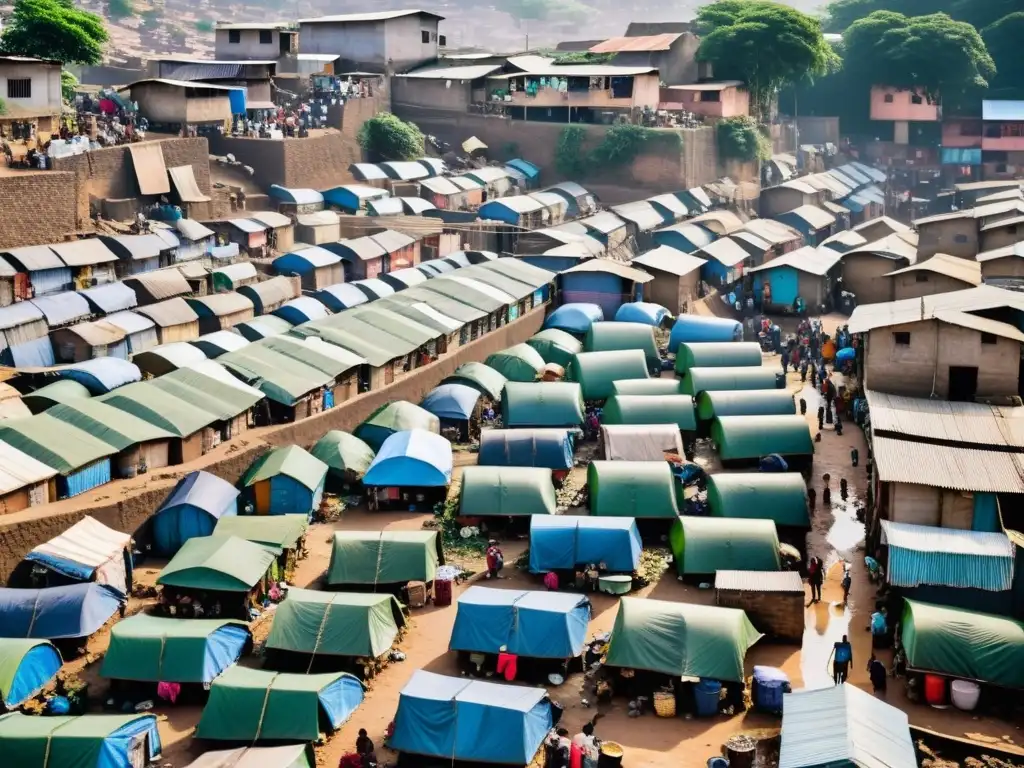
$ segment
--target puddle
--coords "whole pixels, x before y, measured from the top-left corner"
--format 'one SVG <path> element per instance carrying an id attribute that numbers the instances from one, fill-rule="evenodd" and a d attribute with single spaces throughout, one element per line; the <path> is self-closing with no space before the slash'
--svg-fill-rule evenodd
<path id="1" fill-rule="evenodd" d="M 805 629 L 802 640 L 801 655 L 801 672 L 805 688 L 814 689 L 830 687 L 834 684 L 832 674 L 830 657 L 835 643 L 840 641 L 844 634 L 848 635 L 852 614 L 851 606 L 844 607 L 838 603 L 816 604 L 805 610 Z"/>
<path id="2" fill-rule="evenodd" d="M 838 496 L 838 490 L 833 490 L 832 509 L 833 521 L 826 535 L 826 542 L 835 552 L 830 552 L 826 561 L 826 565 L 830 565 L 830 560 L 836 552 L 847 560 L 853 562 L 856 548 L 864 542 L 864 524 L 856 518 L 857 500 L 856 495 L 850 494 L 845 502 Z"/>

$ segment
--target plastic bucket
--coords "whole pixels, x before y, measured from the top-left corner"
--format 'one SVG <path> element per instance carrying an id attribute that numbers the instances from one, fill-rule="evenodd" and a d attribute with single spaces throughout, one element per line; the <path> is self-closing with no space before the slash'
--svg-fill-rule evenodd
<path id="1" fill-rule="evenodd" d="M 951 684 L 951 700 L 954 706 L 963 711 L 973 711 L 977 706 L 980 696 L 980 686 L 975 682 L 963 680 L 954 680 Z"/>
<path id="2" fill-rule="evenodd" d="M 926 702 L 930 705 L 943 705 L 947 703 L 946 686 L 946 678 L 932 674 L 926 674 L 924 678 L 924 693 Z"/>
<path id="3" fill-rule="evenodd" d="M 722 686 L 718 681 L 702 679 L 694 688 L 696 712 L 699 717 L 707 717 L 716 715 L 718 712 Z"/>

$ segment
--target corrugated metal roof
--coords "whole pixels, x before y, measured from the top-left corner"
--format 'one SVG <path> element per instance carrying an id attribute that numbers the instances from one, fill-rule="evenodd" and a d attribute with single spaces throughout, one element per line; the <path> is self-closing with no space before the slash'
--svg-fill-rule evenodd
<path id="1" fill-rule="evenodd" d="M 941 310 L 934 313 L 935 319 L 962 327 L 1018 341 L 1024 344 L 1024 333 L 1014 326 L 1007 323 L 1001 322 L 955 310 Z"/>
<path id="2" fill-rule="evenodd" d="M 500 198 L 489 201 L 486 205 L 499 205 L 519 214 L 527 213 L 541 210 L 546 207 L 543 203 L 528 195 L 516 195 L 514 196 Z"/>
<path id="3" fill-rule="evenodd" d="M 987 232 L 996 229 L 1006 227 L 1013 227 L 1014 229 L 1019 225 L 1024 222 L 1024 216 L 1017 216 L 1010 218 L 1001 220 L 985 225 L 980 228 L 980 232 Z M 1022 207 L 1024 207 L 1024 203 L 1022 203 Z"/>
<path id="4" fill-rule="evenodd" d="M 828 248 L 819 249 L 808 245 L 796 250 L 788 252 L 759 266 L 746 270 L 749 274 L 786 266 L 811 274 L 823 276 L 840 262 L 842 255 Z"/>
<path id="5" fill-rule="evenodd" d="M 551 208 L 556 208 L 563 211 L 567 209 L 568 203 L 565 198 L 555 192 L 545 191 L 539 191 L 537 192 L 529 193 L 528 196 L 536 200 L 546 207 Z"/>
<path id="6" fill-rule="evenodd" d="M 465 191 L 473 191 L 483 188 L 483 184 L 475 179 L 462 175 L 449 177 L 449 180 L 456 186 Z"/>
<path id="7" fill-rule="evenodd" d="M 269 280 L 244 286 L 240 289 L 251 298 L 253 294 L 258 298 L 265 312 L 268 306 L 282 303 L 297 296 L 295 285 L 288 277 L 274 277 Z"/>
<path id="8" fill-rule="evenodd" d="M 924 585 L 1004 591 L 1012 588 L 1013 582 L 1015 547 L 1006 534 L 898 523 L 882 520 L 882 543 L 889 545 L 887 577 L 889 583 L 898 587 L 911 588 Z"/>
<path id="9" fill-rule="evenodd" d="M 803 205 L 782 215 L 791 215 L 796 216 L 807 223 L 813 228 L 818 229 L 828 227 L 835 223 L 835 216 L 831 213 L 815 206 L 811 205 Z"/>
<path id="10" fill-rule="evenodd" d="M 596 231 L 606 235 L 624 227 L 625 223 L 616 215 L 608 211 L 604 211 L 579 220 L 579 223 L 588 229 Z"/>
<path id="11" fill-rule="evenodd" d="M 688 254 L 668 246 L 660 246 L 633 259 L 632 264 L 643 266 L 680 276 L 684 276 L 699 269 L 707 262 L 693 254 Z"/>
<path id="12" fill-rule="evenodd" d="M 341 257 L 334 253 L 328 250 L 318 246 L 311 246 L 306 248 L 292 252 L 292 255 L 299 257 L 315 268 L 334 265 L 341 262 Z M 255 269 L 253 274 L 255 277 Z"/>
<path id="13" fill-rule="evenodd" d="M 125 278 L 124 283 L 133 288 L 137 286 L 141 288 L 155 300 L 159 300 L 186 295 L 192 292 L 191 286 L 178 269 L 164 269 L 130 276 Z"/>
<path id="14" fill-rule="evenodd" d="M 983 263 L 998 259 L 1010 257 L 1024 257 L 1024 242 L 1019 242 L 1010 245 L 980 253 L 976 257 L 976 261 Z"/>
<path id="15" fill-rule="evenodd" d="M 2 252 L 16 260 L 27 272 L 61 268 L 65 265 L 49 246 L 40 245 L 9 249 Z"/>
<path id="16" fill-rule="evenodd" d="M 468 171 L 461 176 L 465 177 L 469 177 L 485 185 L 497 181 L 509 178 L 508 173 L 502 168 L 491 166 L 479 168 Z"/>
<path id="17" fill-rule="evenodd" d="M 795 240 L 799 240 L 803 237 L 798 231 L 787 225 L 771 219 L 754 219 L 744 224 L 744 229 L 773 245 L 781 244 Z"/>
<path id="18" fill-rule="evenodd" d="M 584 187 L 576 182 L 570 181 L 565 181 L 549 186 L 546 191 L 556 190 L 560 190 L 575 198 L 580 199 L 584 198 L 590 194 Z"/>
<path id="19" fill-rule="evenodd" d="M 89 345 L 94 347 L 115 344 L 124 339 L 126 334 L 120 327 L 104 321 L 86 322 L 71 326 L 68 330 L 78 336 Z"/>
<path id="20" fill-rule="evenodd" d="M 981 285 L 973 288 L 884 303 L 860 305 L 856 307 L 849 320 L 850 331 L 856 333 L 866 332 L 876 328 L 931 319 L 939 312 L 948 311 L 968 313 L 998 308 L 1011 308 L 1024 312 L 1024 294 L 985 285 Z"/>
<path id="21" fill-rule="evenodd" d="M 573 64 L 559 65 L 555 63 L 555 59 L 535 55 L 511 56 L 507 63 L 527 74 L 538 76 L 581 77 L 598 77 L 633 76 L 655 72 L 656 68 L 648 66 L 627 67 L 629 66 Z M 522 72 L 500 76 L 505 79 L 522 76 Z"/>
<path id="22" fill-rule="evenodd" d="M 185 300 L 179 297 L 175 297 L 167 300 L 143 307 L 138 308 L 136 312 L 150 318 L 158 327 L 167 327 L 194 322 L 198 322 L 198 316 Z"/>
<path id="23" fill-rule="evenodd" d="M 378 165 L 370 163 L 354 163 L 350 165 L 349 170 L 355 178 L 366 181 L 381 180 L 386 180 L 389 176 Z"/>
<path id="24" fill-rule="evenodd" d="M 120 328 L 127 334 L 139 333 L 155 327 L 154 321 L 145 316 L 133 311 L 123 311 L 109 315 L 103 319 L 105 322 Z"/>
<path id="25" fill-rule="evenodd" d="M 255 265 L 250 262 L 242 262 L 229 265 L 212 270 L 212 274 L 219 274 L 234 283 L 241 281 L 252 280 L 257 277 L 257 273 Z"/>
<path id="26" fill-rule="evenodd" d="M 946 276 L 976 286 L 982 283 L 981 267 L 978 262 L 940 253 L 934 255 L 926 260 L 904 268 L 896 270 L 883 276 L 894 277 L 913 272 L 930 272 Z"/>
<path id="27" fill-rule="evenodd" d="M 904 258 L 910 263 L 915 263 L 917 254 L 917 233 L 911 232 L 898 232 L 888 235 L 879 240 L 855 247 L 846 252 L 846 255 L 850 255 L 863 253 L 883 256 L 894 259 L 899 258 Z"/>
<path id="28" fill-rule="evenodd" d="M 647 201 L 637 201 L 621 205 L 612 206 L 611 210 L 619 217 L 635 224 L 641 232 L 647 232 L 662 226 L 664 222 L 660 213 Z"/>
<path id="29" fill-rule="evenodd" d="M 235 292 L 225 292 L 185 299 L 193 309 L 201 306 L 214 316 L 221 317 L 253 309 L 253 302 L 247 297 Z"/>
<path id="30" fill-rule="evenodd" d="M 7 494 L 30 485 L 36 484 L 52 478 L 58 474 L 56 470 L 4 442 L 0 442 L 0 494 Z"/>
<path id="31" fill-rule="evenodd" d="M 472 65 L 452 67 L 431 67 L 396 76 L 401 78 L 437 80 L 473 80 L 481 78 L 501 69 L 501 64 L 485 64 L 483 65 Z"/>
<path id="32" fill-rule="evenodd" d="M 1014 556 L 1014 546 L 1005 533 L 997 532 L 986 532 L 902 523 L 882 520 L 882 541 L 892 546 L 924 552 L 957 554 L 1001 558 L 1012 560 Z M 1008 585 L 1002 589 L 1009 589 Z"/>
<path id="33" fill-rule="evenodd" d="M 665 51 L 669 50 L 674 42 L 680 37 L 682 33 L 666 33 L 656 35 L 633 37 L 613 37 L 595 45 L 588 50 L 592 53 L 645 52 Z"/>
<path id="34" fill-rule="evenodd" d="M 249 218 L 264 226 L 274 228 L 281 228 L 292 224 L 291 219 L 283 214 L 273 211 L 254 211 L 249 214 Z"/>
<path id="35" fill-rule="evenodd" d="M 83 297 L 99 312 L 106 314 L 134 308 L 137 304 L 137 298 L 134 291 L 128 286 L 121 282 L 115 282 L 80 291 L 79 294 Z"/>
<path id="36" fill-rule="evenodd" d="M 679 198 L 672 194 L 663 194 L 650 197 L 648 201 L 662 206 L 671 212 L 678 218 L 688 214 L 688 210 L 685 205 Z"/>
<path id="37" fill-rule="evenodd" d="M 985 121 L 1007 121 L 1024 122 L 1024 100 L 982 100 L 982 119 Z"/>
<path id="38" fill-rule="evenodd" d="M 42 310 L 30 301 L 23 301 L 4 307 L 0 307 L 0 331 L 39 321 L 45 321 L 45 316 Z"/>
<path id="39" fill-rule="evenodd" d="M 449 179 L 444 177 L 434 177 L 421 180 L 420 182 L 421 186 L 436 194 L 449 195 L 459 194 L 463 191 Z"/>
<path id="40" fill-rule="evenodd" d="M 713 210 L 689 219 L 687 223 L 692 224 L 699 224 L 719 235 L 726 235 L 741 229 L 744 225 L 743 220 L 737 215 L 731 211 L 725 210 Z"/>
<path id="41" fill-rule="evenodd" d="M 817 191 L 815 188 L 806 182 L 800 179 L 795 179 L 793 180 L 786 181 L 778 185 L 779 188 L 791 189 L 805 194 L 816 195 Z M 769 188 L 763 191 L 768 191 L 772 188 Z"/>
<path id="42" fill-rule="evenodd" d="M 730 237 L 736 240 L 742 240 L 759 251 L 767 252 L 772 247 L 770 243 L 764 240 L 751 232 L 743 231 L 738 231 L 730 234 Z"/>
<path id="43" fill-rule="evenodd" d="M 1024 493 L 1024 455 L 982 450 L 974 448 L 941 446 L 876 436 L 872 442 L 876 468 L 882 481 L 924 485 L 931 487 L 977 492 Z"/>
<path id="44" fill-rule="evenodd" d="M 198 348 L 206 354 L 204 346 L 212 347 L 224 352 L 228 352 L 237 350 L 247 346 L 250 342 L 238 333 L 227 330 L 220 330 L 200 336 L 199 338 L 189 341 L 188 343 Z"/>
<path id="45" fill-rule="evenodd" d="M 319 191 L 309 188 L 291 188 L 275 184 L 269 187 L 269 197 L 298 205 L 307 205 L 320 204 L 324 203 L 324 197 Z M 262 224 L 263 222 L 257 219 Z"/>
<path id="46" fill-rule="evenodd" d="M 822 246 L 828 247 L 829 245 L 834 243 L 853 248 L 867 244 L 867 239 L 857 232 L 852 230 L 846 230 L 831 236 L 822 242 Z"/>
<path id="47" fill-rule="evenodd" d="M 197 221 L 192 219 L 182 218 L 175 221 L 175 226 L 178 232 L 189 241 L 198 241 L 215 236 L 214 231 Z"/>
<path id="48" fill-rule="evenodd" d="M 982 196 L 975 200 L 975 204 L 979 205 L 1008 200 L 1024 200 L 1024 192 L 1018 187 L 1009 189 Z"/>
<path id="49" fill-rule="evenodd" d="M 563 272 L 562 274 L 593 272 L 612 274 L 641 284 L 649 282 L 653 279 L 651 275 L 626 265 L 618 261 L 605 258 L 594 258 L 586 260 Z"/>
<path id="50" fill-rule="evenodd" d="M 931 440 L 997 447 L 1011 447 L 1024 448 L 1024 408 L 1006 408 L 975 403 L 945 401 L 901 396 L 868 390 L 866 394 L 871 416 L 871 425 L 873 433 L 886 432 Z"/>
<path id="51" fill-rule="evenodd" d="M 748 252 L 734 240 L 729 237 L 723 237 L 699 249 L 694 253 L 707 255 L 721 263 L 725 266 L 730 267 L 742 262 L 749 256 Z"/>
<path id="52" fill-rule="evenodd" d="M 382 21 L 417 15 L 425 15 L 443 21 L 444 17 L 429 11 L 414 9 L 407 9 L 403 10 L 394 10 L 360 13 L 332 15 L 302 19 L 298 20 L 300 24 L 323 23 L 354 23 Z"/>
<path id="53" fill-rule="evenodd" d="M 239 218 L 228 220 L 227 223 L 243 232 L 250 234 L 266 231 L 266 226 L 261 223 L 249 219 Z"/>
<path id="54" fill-rule="evenodd" d="M 49 326 L 54 327 L 67 324 L 90 316 L 93 312 L 89 304 L 82 295 L 74 292 L 65 292 L 40 297 L 30 300 L 44 315 Z"/>
<path id="55" fill-rule="evenodd" d="M 49 246 L 67 266 L 72 267 L 91 266 L 105 263 L 116 262 L 119 258 L 98 238 L 87 239 L 53 244 Z"/>
<path id="56" fill-rule="evenodd" d="M 160 253 L 167 248 L 166 244 L 159 238 L 151 234 L 135 235 L 100 236 L 100 240 L 106 243 L 113 243 L 122 247 L 128 254 L 131 260 L 142 260 L 160 257 Z"/>
<path id="57" fill-rule="evenodd" d="M 340 217 L 336 212 L 328 210 L 323 210 L 312 213 L 304 214 L 297 216 L 297 222 L 299 225 L 311 227 L 334 225 L 340 223 Z"/>
<path id="58" fill-rule="evenodd" d="M 766 572 L 720 570 L 716 572 L 715 589 L 760 592 L 771 592 L 778 593 L 791 592 L 804 593 L 804 587 L 799 573 L 792 571 Z"/>
<path id="59" fill-rule="evenodd" d="M 430 170 L 420 163 L 412 161 L 387 161 L 379 164 L 389 178 L 406 181 L 422 179 L 430 176 Z"/>

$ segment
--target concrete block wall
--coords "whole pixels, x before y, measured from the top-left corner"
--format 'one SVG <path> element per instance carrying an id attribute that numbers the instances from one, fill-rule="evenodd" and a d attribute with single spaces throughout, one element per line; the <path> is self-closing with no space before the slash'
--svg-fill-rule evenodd
<path id="1" fill-rule="evenodd" d="M 66 235 L 79 229 L 79 179 L 74 172 L 41 171 L 20 173 L 0 178 L 0 247 L 8 248 L 62 241 Z M 84 218 L 88 218 L 87 206 Z"/>
<path id="2" fill-rule="evenodd" d="M 744 610 L 751 622 L 758 631 L 774 638 L 799 641 L 804 632 L 804 593 L 749 592 L 745 591 L 716 589 L 716 604 L 722 607 L 736 608 Z"/>

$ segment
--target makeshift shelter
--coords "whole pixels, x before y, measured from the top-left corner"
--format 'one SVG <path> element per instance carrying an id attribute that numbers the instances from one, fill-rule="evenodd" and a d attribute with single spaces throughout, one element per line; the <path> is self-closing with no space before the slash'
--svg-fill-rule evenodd
<path id="1" fill-rule="evenodd" d="M 317 768 L 312 743 L 303 743 L 290 745 L 270 747 L 245 747 L 228 750 L 221 750 L 206 752 L 185 768 Z"/>
<path id="2" fill-rule="evenodd" d="M 309 451 L 312 455 L 328 466 L 327 485 L 345 489 L 355 483 L 360 482 L 374 460 L 375 452 L 365 442 L 351 434 L 340 430 L 331 430 L 318 440 Z"/>
<path id="3" fill-rule="evenodd" d="M 749 571 L 777 571 L 781 569 L 780 546 L 775 524 L 772 520 L 743 518 L 714 518 L 683 516 L 675 521 L 669 535 L 669 542 L 679 576 L 712 574 L 720 570 Z"/>
<path id="4" fill-rule="evenodd" d="M 630 379 L 613 382 L 612 389 L 612 395 L 637 396 L 658 396 L 682 394 L 681 383 L 675 378 L 658 378 L 645 379 Z"/>
<path id="5" fill-rule="evenodd" d="M 743 340 L 743 325 L 735 320 L 710 316 L 687 314 L 680 314 L 673 325 L 669 341 L 669 349 L 670 353 L 676 353 L 681 343 L 727 342 L 734 342 Z"/>
<path id="6" fill-rule="evenodd" d="M 233 536 L 274 549 L 279 549 L 287 553 L 295 551 L 306 534 L 309 526 L 309 519 L 300 513 L 265 517 L 236 515 L 220 518 L 213 532 L 213 536 L 224 537 Z"/>
<path id="7" fill-rule="evenodd" d="M 684 377 L 691 368 L 725 368 L 758 367 L 762 365 L 762 354 L 760 345 L 754 342 L 693 342 L 680 344 L 676 354 L 675 371 L 680 377 Z"/>
<path id="8" fill-rule="evenodd" d="M 448 440 L 434 433 L 418 429 L 394 433 L 384 441 L 363 478 L 364 486 L 375 489 L 370 498 L 371 508 L 383 502 L 407 504 L 411 502 L 444 501 L 450 483 L 453 465 L 451 445 Z"/>
<path id="9" fill-rule="evenodd" d="M 1024 689 L 1024 623 L 1010 618 L 910 600 L 906 600 L 902 618 L 902 645 L 906 652 L 908 666 L 912 671 L 927 672 L 991 684 L 1010 689 Z"/>
<path id="10" fill-rule="evenodd" d="M 438 417 L 421 407 L 407 401 L 392 401 L 378 409 L 355 429 L 353 434 L 379 453 L 383 444 L 391 436 L 402 431 L 417 430 L 440 434 L 440 421 Z"/>
<path id="11" fill-rule="evenodd" d="M 315 291 L 342 282 L 344 278 L 341 256 L 316 245 L 285 254 L 275 259 L 272 265 L 278 275 L 291 275 L 300 276 L 302 290 Z"/>
<path id="12" fill-rule="evenodd" d="M 21 705 L 36 695 L 55 678 L 63 663 L 60 653 L 51 643 L 45 640 L 14 638 L 2 638 L 0 642 L 0 707 L 6 710 L 11 710 Z"/>
<path id="13" fill-rule="evenodd" d="M 529 570 L 535 573 L 557 570 L 574 570 L 577 566 L 592 563 L 602 563 L 609 572 L 632 573 L 638 567 L 642 545 L 635 519 L 626 517 L 546 516 L 533 516 L 530 521 Z"/>
<path id="14" fill-rule="evenodd" d="M 28 583 L 29 572 L 38 566 L 46 570 L 46 581 L 48 586 L 57 586 L 77 582 L 94 582 L 111 587 L 122 596 L 127 594 L 130 586 L 131 535 L 115 531 L 90 517 L 84 517 L 61 534 L 31 550 L 17 567 L 11 581 L 13 586 Z"/>
<path id="15" fill-rule="evenodd" d="M 584 350 L 581 342 L 569 333 L 555 328 L 550 328 L 541 331 L 529 339 L 525 343 L 537 351 L 545 363 L 552 363 L 564 367 L 568 365 L 574 355 Z"/>
<path id="16" fill-rule="evenodd" d="M 800 690 L 783 695 L 783 708 L 779 768 L 816 768 L 823 765 L 874 768 L 916 768 L 918 763 L 907 713 L 848 683 L 832 687 Z"/>
<path id="17" fill-rule="evenodd" d="M 647 360 L 644 352 L 638 349 L 579 353 L 574 356 L 567 370 L 568 380 L 580 383 L 584 401 L 605 400 L 612 395 L 612 386 L 615 381 L 630 379 L 645 379 L 649 377 Z"/>
<path id="18" fill-rule="evenodd" d="M 17 512 L 29 507 L 47 504 L 51 501 L 52 480 L 57 475 L 57 471 L 6 443 L 0 442 L 0 509 L 7 513 Z"/>
<path id="19" fill-rule="evenodd" d="M 744 661 L 747 651 L 761 638 L 742 610 L 659 600 L 623 597 L 619 604 L 606 661 L 607 666 L 649 671 L 677 677 L 696 677 L 729 682 L 745 682 Z"/>
<path id="20" fill-rule="evenodd" d="M 604 313 L 600 305 L 588 303 L 567 303 L 557 308 L 548 315 L 544 323 L 544 329 L 552 328 L 562 330 L 581 337 L 585 336 L 593 323 L 604 320 Z"/>
<path id="21" fill-rule="evenodd" d="M 156 583 L 179 594 L 189 594 L 198 592 L 215 593 L 225 593 L 225 597 L 239 595 L 236 606 L 225 606 L 224 615 L 233 615 L 241 608 L 248 616 L 245 597 L 261 584 L 275 562 L 280 550 L 250 542 L 234 536 L 208 536 L 189 539 L 157 576 Z"/>
<path id="22" fill-rule="evenodd" d="M 524 766 L 530 763 L 552 726 L 552 712 L 545 688 L 514 686 L 440 675 L 419 669 L 401 691 L 389 747 L 403 754 L 417 754 L 452 761 L 467 761 Z"/>
<path id="23" fill-rule="evenodd" d="M 248 627 L 241 621 L 214 619 L 178 619 L 139 613 L 116 623 L 111 631 L 110 642 L 100 670 L 101 676 L 110 679 L 154 683 L 164 682 L 201 684 L 207 685 L 242 656 L 252 639 Z"/>
<path id="24" fill-rule="evenodd" d="M 601 425 L 601 439 L 604 459 L 611 461 L 634 462 L 665 462 L 667 456 L 680 457 L 685 456 L 678 425 L 670 424 L 623 425 Z"/>
<path id="25" fill-rule="evenodd" d="M 77 381 L 63 379 L 59 379 L 23 395 L 22 400 L 32 414 L 39 414 L 58 404 L 69 404 L 78 400 L 87 399 L 92 396 L 88 389 Z"/>
<path id="26" fill-rule="evenodd" d="M 318 740 L 322 732 L 335 730 L 348 720 L 362 702 L 364 691 L 362 683 L 354 676 L 344 673 L 316 674 L 288 674 L 236 666 L 228 669 L 213 682 L 208 700 L 195 732 L 197 738 L 210 740 L 239 741 L 254 744 L 264 741 L 288 741 L 309 742 Z"/>
<path id="27" fill-rule="evenodd" d="M 562 382 L 522 383 L 509 381 L 505 386 L 501 400 L 502 423 L 506 428 L 543 427 L 581 427 L 584 421 L 584 405 L 581 387 L 578 383 Z"/>
<path id="28" fill-rule="evenodd" d="M 185 298 L 186 302 L 198 316 L 199 330 L 200 334 L 209 334 L 219 331 L 227 331 L 233 328 L 236 324 L 254 319 L 253 302 L 244 295 L 236 292 L 224 292 L 193 298 Z"/>
<path id="29" fill-rule="evenodd" d="M 572 433 L 564 429 L 490 429 L 482 432 L 477 462 L 479 466 L 518 467 L 541 467 L 563 475 L 574 466 Z"/>
<path id="30" fill-rule="evenodd" d="M 12 589 L 0 588 L 0 637 L 31 638 L 55 640 L 87 637 L 100 629 L 123 604 L 125 598 L 110 587 L 94 583 L 82 583 L 43 589 Z"/>
<path id="31" fill-rule="evenodd" d="M 317 591 L 293 587 L 288 590 L 287 597 L 277 608 L 265 647 L 271 651 L 283 651 L 311 657 L 360 657 L 377 658 L 388 652 L 395 643 L 406 623 L 401 604 L 392 594 L 345 593 Z"/>
<path id="32" fill-rule="evenodd" d="M 509 653 L 523 657 L 558 659 L 562 660 L 578 657 L 583 651 L 591 615 L 591 605 L 587 598 L 578 594 L 538 591 L 505 590 L 473 585 L 460 595 L 457 602 L 457 611 L 449 645 L 449 650 L 496 654 L 505 647 Z"/>
<path id="33" fill-rule="evenodd" d="M 237 325 L 235 330 L 245 338 L 252 342 L 266 338 L 287 333 L 294 325 L 288 321 L 275 315 L 264 315 L 247 322 Z"/>
<path id="34" fill-rule="evenodd" d="M 289 445 L 273 449 L 256 460 L 243 477 L 241 482 L 246 499 L 251 502 L 256 515 L 304 514 L 310 517 L 320 507 L 328 466 L 299 446 Z"/>
<path id="35" fill-rule="evenodd" d="M 495 353 L 487 357 L 485 364 L 497 371 L 509 381 L 518 382 L 534 382 L 542 372 L 546 361 L 532 346 L 523 343 Z"/>
<path id="36" fill-rule="evenodd" d="M 482 466 L 466 466 L 463 471 L 461 485 L 459 515 L 463 517 L 513 517 L 539 515 L 553 515 L 557 513 L 557 503 L 551 470 L 537 467 L 508 466 L 504 467 Z"/>
<path id="37" fill-rule="evenodd" d="M 421 407 L 438 418 L 443 426 L 454 426 L 459 428 L 464 442 L 469 442 L 471 435 L 471 425 L 479 414 L 478 404 L 481 395 L 477 389 L 463 384 L 450 383 L 440 385 L 429 392 L 421 402 Z"/>
<path id="38" fill-rule="evenodd" d="M 780 416 L 734 416 L 716 417 L 711 424 L 711 436 L 723 461 L 755 460 L 770 454 L 779 454 L 792 464 L 796 462 L 810 464 L 813 459 L 814 448 L 807 422 L 803 417 L 796 415 Z"/>
<path id="39" fill-rule="evenodd" d="M 354 586 L 406 585 L 410 581 L 432 582 L 438 566 L 445 564 L 441 540 L 437 531 L 418 531 L 339 531 L 334 534 L 331 557 L 327 572 L 326 584 L 336 588 L 343 585 Z"/>
<path id="40" fill-rule="evenodd" d="M 232 330 L 222 330 L 204 335 L 188 343 L 201 351 L 210 361 L 226 353 L 233 352 L 248 346 L 250 341 L 240 334 Z"/>
<path id="41" fill-rule="evenodd" d="M 588 468 L 587 475 L 591 515 L 599 517 L 622 516 L 637 518 L 662 518 L 675 519 L 680 514 L 676 504 L 675 485 L 671 469 L 667 462 L 636 461 L 592 461 Z"/>
<path id="42" fill-rule="evenodd" d="M 621 395 L 615 394 L 608 398 L 602 411 L 602 423 L 609 425 L 638 425 L 674 423 L 680 431 L 691 432 L 696 429 L 696 416 L 691 395 L 671 394 L 659 396 L 637 395 Z"/>
<path id="43" fill-rule="evenodd" d="M 707 391 L 765 390 L 782 389 L 784 382 L 781 372 L 770 367 L 694 367 L 687 369 L 682 381 L 682 392 L 695 396 Z"/>
<path id="44" fill-rule="evenodd" d="M 584 352 L 606 352 L 628 350 L 639 350 L 643 352 L 647 360 L 649 371 L 660 372 L 661 360 L 653 329 L 650 325 L 639 323 L 616 321 L 612 322 L 597 322 L 593 323 L 584 340 Z"/>
<path id="45" fill-rule="evenodd" d="M 792 393 L 784 389 L 765 390 L 705 391 L 697 395 L 696 402 L 698 419 L 706 422 L 720 416 L 792 415 L 796 413 L 796 407 Z"/>
<path id="46" fill-rule="evenodd" d="M 709 475 L 707 482 L 707 503 L 710 516 L 721 518 L 752 518 L 773 521 L 777 527 L 811 528 L 805 480 L 799 472 L 769 472 L 764 473 L 720 473 Z"/>
<path id="47" fill-rule="evenodd" d="M 498 371 L 482 363 L 472 362 L 460 365 L 451 375 L 442 380 L 441 384 L 458 383 L 476 388 L 493 402 L 498 402 L 501 398 L 503 389 L 507 381 L 506 377 Z"/>
<path id="48" fill-rule="evenodd" d="M 237 514 L 237 500 L 239 493 L 230 483 L 210 473 L 196 470 L 181 479 L 151 518 L 153 549 L 156 554 L 167 557 L 173 556 L 188 539 L 211 535 L 220 518 Z"/>
<path id="49" fill-rule="evenodd" d="M 5 764 L 28 768 L 54 768 L 66 766 L 70 768 L 123 768 L 127 766 L 144 765 L 159 758 L 162 748 L 155 714 L 116 715 L 112 714 L 91 714 L 76 716 L 34 716 L 13 712 L 0 716 L 0 742 L 3 746 Z"/>

